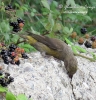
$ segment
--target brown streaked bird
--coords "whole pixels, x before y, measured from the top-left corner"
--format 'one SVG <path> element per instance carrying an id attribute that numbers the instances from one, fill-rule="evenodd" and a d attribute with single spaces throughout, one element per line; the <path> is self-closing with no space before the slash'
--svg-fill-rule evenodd
<path id="1" fill-rule="evenodd" d="M 77 60 L 74 55 L 70 47 L 64 42 L 58 39 L 54 38 L 50 38 L 46 36 L 43 36 L 31 33 L 32 32 L 26 32 L 29 34 L 25 35 L 21 35 L 21 37 L 26 39 L 30 45 L 31 45 L 37 49 L 38 51 L 43 52 L 48 55 L 50 55 L 54 57 L 63 61 L 64 61 L 64 64 L 68 74 L 71 79 L 76 72 L 77 70 Z"/>

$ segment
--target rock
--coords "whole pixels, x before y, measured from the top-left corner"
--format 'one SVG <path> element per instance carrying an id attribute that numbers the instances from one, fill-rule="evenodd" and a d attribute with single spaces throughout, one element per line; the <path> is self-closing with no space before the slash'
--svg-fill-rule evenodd
<path id="1" fill-rule="evenodd" d="M 14 76 L 14 82 L 9 85 L 8 88 L 8 89 L 16 95 L 23 93 L 28 97 L 30 96 L 33 100 L 95 100 L 96 96 L 96 62 L 91 62 L 86 59 L 80 58 L 82 57 L 77 57 L 78 63 L 78 69 L 76 73 L 74 75 L 72 79 L 72 82 L 71 80 L 68 76 L 66 72 L 66 69 L 62 70 L 64 69 L 60 66 L 64 66 L 64 64 L 62 64 L 62 61 L 57 61 L 59 60 L 52 58 L 54 57 L 47 56 L 49 57 L 44 57 L 38 52 L 35 53 L 33 53 L 29 54 L 29 59 L 23 60 L 21 58 L 21 63 L 19 66 L 15 65 L 10 65 L 6 67 L 6 63 L 1 65 L 5 66 L 4 69 L 5 67 L 4 71 L 6 71 L 10 73 L 13 78 Z M 9 67 L 8 69 L 6 68 Z M 0 99 L 1 100 L 1 96 Z"/>

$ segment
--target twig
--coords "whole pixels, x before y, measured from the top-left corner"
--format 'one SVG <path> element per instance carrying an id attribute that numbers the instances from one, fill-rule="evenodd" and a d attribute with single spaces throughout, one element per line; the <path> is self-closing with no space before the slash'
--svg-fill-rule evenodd
<path id="1" fill-rule="evenodd" d="M 75 56 L 79 56 L 83 58 L 87 59 L 93 62 L 95 62 L 96 60 L 95 60 L 92 58 L 79 54 L 74 54 Z"/>

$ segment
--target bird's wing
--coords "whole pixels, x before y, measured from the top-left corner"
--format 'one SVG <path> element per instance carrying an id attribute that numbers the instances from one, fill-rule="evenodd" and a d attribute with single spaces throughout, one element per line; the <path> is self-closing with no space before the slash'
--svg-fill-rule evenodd
<path id="1" fill-rule="evenodd" d="M 50 48 L 54 50 L 62 51 L 62 48 L 63 44 L 62 46 L 63 41 L 59 40 L 60 39 L 50 38 L 46 36 L 43 36 L 31 33 L 32 32 L 27 32 L 29 36 L 31 36 L 39 42 L 40 42 L 46 45 Z"/>

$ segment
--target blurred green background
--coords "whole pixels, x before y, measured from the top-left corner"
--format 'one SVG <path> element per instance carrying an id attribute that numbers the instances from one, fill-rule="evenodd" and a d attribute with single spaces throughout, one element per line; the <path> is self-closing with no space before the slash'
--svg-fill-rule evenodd
<path id="1" fill-rule="evenodd" d="M 19 18 L 22 18 L 25 22 L 25 24 L 23 30 L 20 32 L 23 33 L 27 30 L 31 31 L 37 34 L 48 35 L 51 37 L 56 37 L 62 39 L 63 41 L 65 36 L 66 37 L 68 38 L 72 32 L 77 32 L 78 35 L 81 35 L 80 30 L 83 27 L 87 28 L 88 32 L 95 31 L 91 33 L 94 34 L 95 34 L 96 20 L 95 16 L 96 8 L 96 0 L 8 0 L 0 0 L 0 33 L 1 39 L 0 37 L 0 42 L 4 41 L 7 44 L 9 44 L 13 42 L 17 42 L 18 38 L 20 37 L 17 35 L 21 33 L 10 34 L 12 33 L 12 28 L 9 24 L 9 21 L 16 21 L 18 17 Z M 15 11 L 16 12 L 5 11 L 5 7 L 10 3 Z"/>

